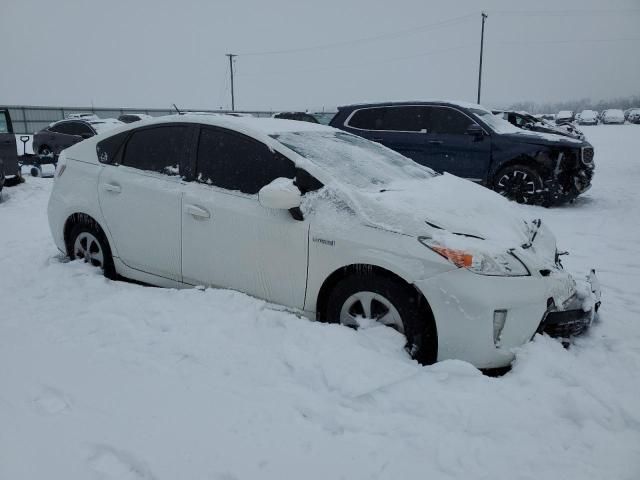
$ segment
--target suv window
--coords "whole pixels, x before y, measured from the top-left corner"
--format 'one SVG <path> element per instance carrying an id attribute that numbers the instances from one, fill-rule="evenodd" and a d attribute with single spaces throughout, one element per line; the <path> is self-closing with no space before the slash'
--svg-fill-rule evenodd
<path id="1" fill-rule="evenodd" d="M 396 106 L 392 107 L 368 108 L 356 111 L 349 121 L 348 126 L 369 130 L 401 131 L 406 132 L 418 132 L 425 129 L 425 108 L 420 106 Z"/>
<path id="2" fill-rule="evenodd" d="M 474 123 L 471 119 L 459 111 L 451 108 L 441 107 L 428 107 L 429 115 L 427 129 L 428 133 L 443 134 L 451 134 L 456 135 L 465 134 L 469 126 Z"/>
<path id="3" fill-rule="evenodd" d="M 294 178 L 296 173 L 294 163 L 277 152 L 273 152 L 265 145 L 241 134 L 234 133 L 220 129 L 201 127 L 197 158 L 196 177 L 197 181 L 229 190 L 242 192 L 248 194 L 257 194 L 262 187 L 279 177 Z"/>
<path id="4" fill-rule="evenodd" d="M 75 133 L 73 134 L 77 135 L 81 135 L 86 134 L 93 136 L 94 132 L 90 126 L 83 122 L 71 122 L 72 124 L 72 128 Z"/>
<path id="5" fill-rule="evenodd" d="M 133 131 L 126 145 L 122 161 L 123 165 L 143 170 L 173 175 L 185 174 L 179 170 L 181 161 L 185 156 L 185 151 L 189 143 L 189 125 L 167 125 Z"/>

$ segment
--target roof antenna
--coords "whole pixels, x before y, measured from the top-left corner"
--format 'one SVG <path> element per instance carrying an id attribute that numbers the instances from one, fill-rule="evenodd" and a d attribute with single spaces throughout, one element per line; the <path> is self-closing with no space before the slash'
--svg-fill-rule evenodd
<path id="1" fill-rule="evenodd" d="M 182 115 L 182 113 L 176 105 L 174 102 L 173 104 L 172 104 L 174 108 L 179 115 Z"/>

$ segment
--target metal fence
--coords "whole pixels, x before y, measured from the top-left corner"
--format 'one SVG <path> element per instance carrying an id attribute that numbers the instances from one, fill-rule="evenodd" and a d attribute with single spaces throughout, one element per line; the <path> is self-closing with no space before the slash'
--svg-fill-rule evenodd
<path id="1" fill-rule="evenodd" d="M 71 113 L 93 113 L 102 118 L 117 118 L 121 115 L 127 113 L 142 113 L 154 116 L 159 116 L 175 114 L 175 110 L 167 109 L 106 108 L 80 107 L 25 106 L 12 105 L 5 107 L 9 109 L 12 120 L 14 130 L 16 134 L 32 134 L 48 126 L 50 123 L 64 119 Z M 245 113 L 260 117 L 271 117 L 275 112 L 267 111 L 236 111 L 236 113 Z M 215 113 L 229 113 L 229 111 L 221 110 L 203 110 L 199 109 L 196 111 Z M 190 111 L 195 111 L 195 109 L 190 109 Z"/>

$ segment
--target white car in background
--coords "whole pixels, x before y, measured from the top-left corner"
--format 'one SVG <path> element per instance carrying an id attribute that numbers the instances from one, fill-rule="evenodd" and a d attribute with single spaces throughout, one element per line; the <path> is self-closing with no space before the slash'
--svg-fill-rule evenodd
<path id="1" fill-rule="evenodd" d="M 516 349 L 542 330 L 565 337 L 582 332 L 593 319 L 600 300 L 594 273 L 588 282 L 575 280 L 560 264 L 554 236 L 539 220 L 523 221 L 517 208 L 498 194 L 450 174 L 438 174 L 381 145 L 329 127 L 304 122 L 209 115 L 177 115 L 125 126 L 75 145 L 62 153 L 48 207 L 50 228 L 57 247 L 72 259 L 79 258 L 102 269 L 107 277 L 121 276 L 158 286 L 179 287 L 202 285 L 233 289 L 284 306 L 321 321 L 341 323 L 354 328 L 385 325 L 405 336 L 408 354 L 424 364 L 453 358 L 465 360 L 482 369 L 510 365 Z"/>
<path id="2" fill-rule="evenodd" d="M 583 110 L 579 115 L 578 123 L 581 125 L 598 125 L 598 112 L 591 110 Z"/>
<path id="3" fill-rule="evenodd" d="M 603 124 L 624 124 L 625 120 L 624 112 L 619 109 L 608 109 L 603 112 L 601 120 Z"/>

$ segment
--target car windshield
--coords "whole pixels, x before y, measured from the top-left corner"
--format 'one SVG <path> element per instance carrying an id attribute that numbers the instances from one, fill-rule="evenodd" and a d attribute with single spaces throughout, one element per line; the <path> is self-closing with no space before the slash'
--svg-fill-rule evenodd
<path id="1" fill-rule="evenodd" d="M 468 111 L 483 122 L 488 125 L 491 129 L 497 133 L 520 133 L 523 131 L 516 127 L 500 116 L 492 114 L 490 111 L 476 108 L 469 108 Z"/>
<path id="2" fill-rule="evenodd" d="M 360 189 L 383 189 L 395 182 L 428 179 L 436 175 L 431 169 L 424 167 L 401 155 L 376 143 L 367 140 L 344 132 L 332 131 L 307 131 L 303 132 L 288 132 L 270 136 L 282 144 L 313 163 L 333 177 Z"/>

